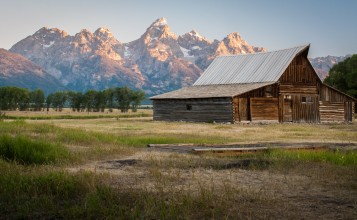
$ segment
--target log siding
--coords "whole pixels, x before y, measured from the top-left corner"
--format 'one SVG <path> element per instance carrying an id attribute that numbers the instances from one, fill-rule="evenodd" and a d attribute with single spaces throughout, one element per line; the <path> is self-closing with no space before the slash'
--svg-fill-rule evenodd
<path id="1" fill-rule="evenodd" d="M 153 100 L 154 116 L 154 120 L 169 121 L 177 121 L 200 122 L 229 122 L 233 123 L 233 109 L 232 98 L 215 98 L 213 99 L 207 99 L 169 100 Z M 190 109 L 187 108 L 190 107 Z"/>

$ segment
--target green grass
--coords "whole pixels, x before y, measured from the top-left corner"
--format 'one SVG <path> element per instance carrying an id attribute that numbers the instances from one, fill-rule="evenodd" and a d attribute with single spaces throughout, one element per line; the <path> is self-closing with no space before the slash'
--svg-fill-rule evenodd
<path id="1" fill-rule="evenodd" d="M 105 182 L 109 176 L 85 172 L 73 174 L 61 171 L 52 171 L 26 168 L 0 160 L 0 186 L 0 219 L 10 217 L 14 219 L 95 219 L 181 219 L 204 218 L 218 218 L 248 217 L 252 215 L 253 204 L 258 201 L 268 205 L 269 201 L 262 200 L 258 195 L 235 189 L 227 186 L 225 192 L 216 192 L 214 188 L 201 186 L 194 195 L 190 192 L 173 190 L 172 186 L 163 186 L 161 180 L 156 181 L 157 186 L 162 186 L 156 193 L 146 189 L 136 189 L 124 186 L 111 187 Z M 242 206 L 249 204 L 249 208 L 241 210 Z M 230 211 L 226 212 L 228 206 Z"/>
<path id="2" fill-rule="evenodd" d="M 149 144 L 176 143 L 195 143 L 199 144 L 208 143 L 224 143 L 228 139 L 212 136 L 211 137 L 205 136 L 201 136 L 193 134 L 174 134 L 176 135 L 166 134 L 161 135 L 153 134 L 147 134 L 143 135 L 137 134 L 127 131 L 123 133 L 119 133 L 118 135 L 110 133 L 89 131 L 82 129 L 61 128 L 48 124 L 35 124 L 27 123 L 21 120 L 10 122 L 0 122 L 0 132 L 6 134 L 23 134 L 39 139 L 45 140 L 49 142 L 51 141 L 56 143 L 69 144 L 75 144 L 91 146 L 106 144 L 111 144 L 134 147 L 145 147 Z"/>
<path id="3" fill-rule="evenodd" d="M 6 122 L 6 121 L 0 122 L 0 133 L 5 135 L 14 136 L 19 136 L 28 137 L 26 141 L 34 140 L 37 143 L 51 143 L 51 146 L 71 146 L 71 153 L 75 159 L 71 162 L 83 162 L 87 160 L 96 160 L 113 155 L 127 155 L 133 153 L 133 147 L 138 148 L 143 148 L 150 144 L 177 143 L 195 143 L 199 144 L 206 143 L 223 143 L 227 141 L 225 138 L 202 136 L 191 134 L 174 134 L 176 135 L 166 134 L 161 135 L 153 134 L 147 134 L 143 135 L 137 134 L 127 131 L 117 134 L 100 132 L 88 131 L 82 129 L 66 128 L 62 128 L 49 124 L 28 123 L 22 120 L 15 120 L 17 121 Z"/>
<path id="4" fill-rule="evenodd" d="M 31 164 L 52 164 L 60 162 L 68 161 L 71 157 L 69 151 L 64 147 L 58 144 L 53 144 L 47 143 L 43 141 L 38 141 L 32 140 L 28 137 L 20 136 L 12 137 L 8 135 L 0 135 L 0 157 L 7 160 L 14 161 L 18 162 L 18 163 L 30 165 Z"/>
<path id="5" fill-rule="evenodd" d="M 336 165 L 345 166 L 353 166 L 357 167 L 357 152 L 352 150 L 350 151 L 344 151 L 338 150 L 334 151 L 330 150 L 294 150 L 292 151 L 275 149 L 273 150 L 269 150 L 263 154 L 262 158 L 265 158 L 277 161 L 292 161 L 311 162 L 315 162 L 328 163 Z"/>
<path id="6" fill-rule="evenodd" d="M 17 116 L 5 115 L 1 118 L 3 119 L 24 120 L 24 119 L 29 120 L 45 120 L 64 119 L 90 119 L 109 118 L 118 118 L 116 119 L 123 118 L 128 118 L 147 117 L 152 116 L 151 114 L 145 113 L 134 113 L 130 114 L 110 115 L 61 115 L 50 115 L 30 116 Z"/>
<path id="7" fill-rule="evenodd" d="M 357 151 L 333 151 L 323 150 L 315 151 L 301 150 L 297 151 L 269 150 L 265 152 L 235 156 L 165 154 L 161 157 L 141 158 L 141 162 L 133 166 L 133 179 L 114 175 L 79 171 L 73 172 L 65 171 L 70 165 L 71 171 L 76 162 L 90 163 L 91 159 L 106 160 L 112 156 L 119 160 L 122 156 L 133 154 L 150 143 L 224 143 L 232 140 L 220 136 L 183 133 L 139 133 L 143 130 L 127 126 L 115 133 L 88 131 L 84 129 L 62 128 L 51 124 L 29 123 L 22 120 L 0 122 L 0 219 L 168 219 L 227 219 L 290 218 L 297 217 L 296 207 L 272 197 L 262 188 L 259 192 L 244 189 L 241 182 L 228 183 L 223 179 L 217 183 L 209 180 L 211 172 L 226 172 L 228 180 L 239 169 L 247 169 L 242 173 L 250 175 L 260 171 L 287 175 L 305 175 L 306 170 L 316 181 L 314 185 L 324 181 L 334 187 L 339 186 L 334 183 L 339 181 L 346 190 L 356 190 L 355 178 L 357 165 Z M 208 125 L 219 131 L 233 130 L 235 125 Z M 291 133 L 303 133 L 316 128 L 292 128 Z M 248 166 L 237 167 L 242 161 L 250 158 L 252 163 Z M 200 172 L 209 173 L 199 179 Z M 289 132 L 291 128 L 278 125 Z M 352 129 L 348 126 L 343 126 L 345 130 Z M 224 184 L 224 187 L 219 188 L 219 184 Z M 133 184 L 129 181 L 139 181 Z M 83 169 L 78 165 L 77 170 Z M 315 174 L 311 174 L 313 167 Z M 281 169 L 290 169 L 287 172 Z M 335 128 L 340 129 L 340 124 Z M 54 166 L 42 166 L 49 164 Z"/>

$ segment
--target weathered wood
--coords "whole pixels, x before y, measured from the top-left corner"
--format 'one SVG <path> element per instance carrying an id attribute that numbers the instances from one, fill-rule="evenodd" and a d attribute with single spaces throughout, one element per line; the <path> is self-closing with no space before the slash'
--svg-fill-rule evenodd
<path id="1" fill-rule="evenodd" d="M 328 147 L 320 146 L 286 146 L 284 147 L 280 146 L 278 147 L 258 147 L 238 148 L 196 148 L 192 150 L 195 153 L 209 153 L 207 152 L 214 153 L 219 153 L 234 152 L 238 152 L 243 153 L 252 152 L 265 151 L 271 149 L 275 149 L 294 150 L 309 150 L 324 149 Z"/>
<path id="2" fill-rule="evenodd" d="M 173 144 L 148 144 L 148 147 L 152 149 L 166 151 L 186 153 L 193 152 L 194 149 L 214 149 L 219 151 L 221 149 L 232 149 L 241 148 L 249 150 L 250 149 L 262 148 L 263 149 L 274 149 L 278 148 L 283 149 L 287 148 L 290 149 L 302 149 L 306 148 L 311 149 L 327 148 L 332 149 L 340 148 L 348 150 L 357 150 L 357 143 L 353 143 L 349 142 L 348 143 L 340 142 L 336 143 L 336 142 L 292 142 L 266 142 L 248 143 L 244 143 L 239 142 L 239 143 L 214 144 L 195 144 L 191 143 L 187 144 L 179 144 L 181 143 Z"/>
<path id="3" fill-rule="evenodd" d="M 317 89 L 316 85 L 308 85 L 290 84 L 282 84 L 281 83 L 279 92 L 281 93 L 288 94 L 296 94 L 294 93 L 303 94 L 317 94 Z"/>
<path id="4" fill-rule="evenodd" d="M 332 102 L 320 101 L 320 108 L 319 106 L 320 114 L 320 118 L 321 122 L 341 122 L 345 121 L 345 113 L 344 109 L 345 107 L 343 102 Z"/>
<path id="5" fill-rule="evenodd" d="M 251 115 L 251 119 L 252 121 L 259 120 L 278 120 L 278 98 L 266 98 L 262 97 L 264 98 L 252 98 L 250 99 Z"/>
<path id="6" fill-rule="evenodd" d="M 154 114 L 154 120 L 175 121 L 205 122 L 209 122 L 213 121 L 220 122 L 229 122 L 233 123 L 233 118 L 232 99 L 228 98 L 216 98 L 212 99 L 203 99 L 163 100 L 153 100 Z"/>
<path id="7" fill-rule="evenodd" d="M 232 102 L 233 106 L 234 115 L 233 118 L 234 122 L 236 122 L 240 121 L 239 116 L 239 101 L 238 97 L 234 97 L 233 100 L 233 104 Z"/>
<path id="8" fill-rule="evenodd" d="M 319 80 L 314 70 L 309 63 L 309 62 L 305 56 L 301 55 L 293 59 L 293 60 L 278 81 L 282 84 L 280 85 L 287 84 L 291 84 L 303 86 L 311 85 L 314 86 Z"/>
<path id="9" fill-rule="evenodd" d="M 248 99 L 246 98 L 239 98 L 239 121 L 244 121 L 249 120 L 249 114 Z"/>
<path id="10" fill-rule="evenodd" d="M 320 88 L 320 99 L 321 101 L 338 102 L 344 102 L 348 101 L 352 102 L 355 100 L 353 100 L 349 97 L 340 92 L 337 91 L 325 85 L 321 85 Z"/>

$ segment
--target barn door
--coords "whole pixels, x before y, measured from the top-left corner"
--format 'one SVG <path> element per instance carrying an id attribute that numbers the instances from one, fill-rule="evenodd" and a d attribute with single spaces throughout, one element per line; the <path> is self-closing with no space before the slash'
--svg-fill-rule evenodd
<path id="1" fill-rule="evenodd" d="M 292 102 L 293 104 L 291 96 L 284 95 L 286 96 L 284 96 L 283 113 L 283 122 L 292 122 Z"/>
<path id="2" fill-rule="evenodd" d="M 239 98 L 239 117 L 240 121 L 245 121 L 249 120 L 249 114 L 248 99 L 246 98 Z"/>

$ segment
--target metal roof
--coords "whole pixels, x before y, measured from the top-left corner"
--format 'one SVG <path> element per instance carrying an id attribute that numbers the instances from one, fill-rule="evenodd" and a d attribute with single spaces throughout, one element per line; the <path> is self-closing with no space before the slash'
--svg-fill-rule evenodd
<path id="1" fill-rule="evenodd" d="M 239 55 L 217 56 L 212 63 L 194 84 L 194 86 L 205 85 L 236 84 L 249 83 L 274 82 L 277 81 L 294 58 L 303 51 L 309 49 L 309 45 L 305 45 L 277 51 Z"/>
<path id="2" fill-rule="evenodd" d="M 208 98 L 229 97 L 233 97 L 250 91 L 256 89 L 269 85 L 276 83 L 274 82 L 266 82 L 262 83 L 256 83 L 240 84 L 218 85 L 210 85 L 194 86 L 186 87 L 170 92 L 149 98 L 155 100 L 158 99 L 179 99 L 202 98 Z"/>

